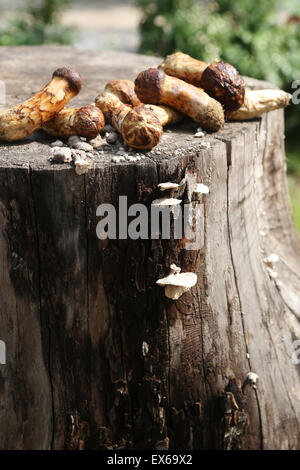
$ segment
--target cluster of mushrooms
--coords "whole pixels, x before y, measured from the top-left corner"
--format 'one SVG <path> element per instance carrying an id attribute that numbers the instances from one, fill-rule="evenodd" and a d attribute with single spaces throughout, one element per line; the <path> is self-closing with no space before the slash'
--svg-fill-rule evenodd
<path id="1" fill-rule="evenodd" d="M 214 132 L 222 128 L 226 120 L 237 121 L 255 118 L 266 112 L 287 106 L 292 95 L 280 90 L 248 90 L 238 71 L 231 65 L 218 60 L 209 65 L 180 52 L 171 55 L 157 68 L 151 68 L 140 73 L 134 83 L 128 80 L 115 80 L 108 83 L 101 94 L 96 97 L 95 103 L 76 109 L 65 107 L 69 100 L 78 94 L 81 88 L 81 79 L 78 73 L 68 68 L 61 68 L 55 71 L 51 81 L 40 91 L 22 104 L 0 113 L 0 140 L 14 142 L 24 138 L 38 129 L 42 129 L 50 135 L 60 137 L 80 136 L 92 139 L 99 135 L 106 122 L 114 127 L 129 147 L 140 149 L 150 149 L 157 145 L 163 133 L 163 127 L 179 122 L 185 115 L 197 122 L 204 130 Z"/>

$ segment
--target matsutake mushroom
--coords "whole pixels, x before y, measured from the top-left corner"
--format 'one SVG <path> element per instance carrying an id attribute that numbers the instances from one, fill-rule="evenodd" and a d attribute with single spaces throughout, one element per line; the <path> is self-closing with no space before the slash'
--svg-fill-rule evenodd
<path id="1" fill-rule="evenodd" d="M 98 136 L 105 124 L 104 115 L 100 109 L 93 105 L 87 105 L 80 108 L 65 108 L 59 112 L 56 116 L 42 126 L 42 129 L 50 135 L 55 136 L 67 137 L 76 135 L 86 137 L 92 139 Z"/>
<path id="2" fill-rule="evenodd" d="M 245 84 L 243 79 L 235 68 L 231 64 L 216 60 L 211 64 L 195 59 L 181 52 L 177 52 L 166 57 L 164 63 L 159 66 L 166 74 L 176 77 L 202 89 L 212 97 L 221 103 L 227 111 L 233 111 L 237 109 L 243 104 L 245 91 Z"/>
<path id="3" fill-rule="evenodd" d="M 238 110 L 230 112 L 226 112 L 226 119 L 230 121 L 239 121 L 253 119 L 259 117 L 264 113 L 278 109 L 284 108 L 289 105 L 292 95 L 282 90 L 271 89 L 253 90 L 246 89 L 244 103 Z"/>
<path id="4" fill-rule="evenodd" d="M 55 71 L 50 82 L 36 94 L 23 103 L 8 110 L 5 110 L 0 113 L 0 140 L 12 142 L 22 139 L 31 134 L 36 130 L 40 128 L 62 110 L 69 100 L 78 94 L 81 88 L 81 79 L 78 73 L 70 69 L 63 67 Z"/>
<path id="5" fill-rule="evenodd" d="M 212 131 L 217 131 L 224 126 L 224 112 L 222 106 L 219 102 L 212 98 L 201 89 L 194 86 L 178 78 L 166 75 L 161 69 L 151 68 L 140 73 L 135 81 L 135 91 L 140 100 L 145 103 L 157 105 L 167 105 L 188 116 L 201 125 L 201 128 Z"/>

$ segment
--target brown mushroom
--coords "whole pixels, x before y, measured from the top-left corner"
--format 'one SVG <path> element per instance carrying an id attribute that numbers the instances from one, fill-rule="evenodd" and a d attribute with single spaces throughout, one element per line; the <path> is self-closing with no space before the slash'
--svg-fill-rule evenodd
<path id="1" fill-rule="evenodd" d="M 120 99 L 119 93 L 114 93 L 111 82 L 106 85 L 103 93 L 97 96 L 95 101 L 97 107 L 101 109 L 105 117 L 106 122 L 111 123 L 122 136 L 126 144 L 133 148 L 144 149 L 151 149 L 158 143 L 162 135 L 163 131 L 161 124 L 154 112 L 141 105 L 137 109 L 133 109 L 129 104 L 124 104 Z"/>
<path id="2" fill-rule="evenodd" d="M 245 84 L 235 67 L 230 64 L 217 60 L 211 64 L 197 60 L 184 53 L 178 52 L 168 56 L 165 60 L 159 67 L 167 74 L 181 79 L 195 86 L 202 88 L 212 97 L 220 102 L 224 106 L 225 110 L 232 111 L 236 110 L 244 103 L 245 88 Z"/>
<path id="3" fill-rule="evenodd" d="M 267 112 L 278 109 L 283 108 L 289 105 L 291 99 L 291 95 L 285 91 L 273 89 L 253 90 L 247 89 L 245 95 L 245 100 L 243 106 L 236 111 L 226 113 L 226 118 L 231 121 L 239 121 L 253 119 L 258 117 Z"/>
<path id="4" fill-rule="evenodd" d="M 190 117 L 195 121 L 201 124 L 204 129 L 212 131 L 218 131 L 224 124 L 224 114 L 223 109 L 220 103 L 209 96 L 202 90 L 177 78 L 166 75 L 162 70 L 152 68 L 140 73 L 135 81 L 135 90 L 140 100 L 145 103 L 154 104 L 163 104 L 174 108 Z"/>
<path id="5" fill-rule="evenodd" d="M 74 135 L 86 137 L 92 139 L 99 135 L 105 124 L 104 115 L 100 109 L 93 105 L 87 105 L 77 109 L 65 108 L 59 112 L 56 116 L 45 124 L 42 128 L 47 134 L 54 136 L 68 137 Z"/>
<path id="6" fill-rule="evenodd" d="M 141 102 L 135 92 L 134 85 L 133 81 L 121 79 L 123 80 L 113 80 L 108 83 L 105 88 L 105 92 L 110 92 L 117 96 L 122 103 L 129 105 L 132 107 L 140 106 Z"/>
<path id="7" fill-rule="evenodd" d="M 0 140 L 12 142 L 24 138 L 43 126 L 46 122 L 50 120 L 63 109 L 70 99 L 77 95 L 81 88 L 81 79 L 78 73 L 70 69 L 64 67 L 56 70 L 53 74 L 52 80 L 41 90 L 28 100 L 19 105 L 0 113 Z"/>
<path id="8" fill-rule="evenodd" d="M 174 124 L 180 121 L 183 117 L 181 113 L 170 107 L 162 105 L 161 106 L 149 104 L 144 105 L 137 96 L 135 92 L 135 85 L 133 81 L 127 80 L 117 80 L 109 82 L 107 86 L 107 90 L 117 95 L 122 102 L 131 106 L 137 111 L 140 110 L 137 108 L 141 105 L 143 106 L 142 110 L 146 108 L 154 112 L 160 121 L 163 127 Z"/>

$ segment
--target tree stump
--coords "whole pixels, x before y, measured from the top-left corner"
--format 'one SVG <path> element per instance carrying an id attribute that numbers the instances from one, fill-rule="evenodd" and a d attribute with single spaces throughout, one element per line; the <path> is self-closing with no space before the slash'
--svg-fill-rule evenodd
<path id="1" fill-rule="evenodd" d="M 0 146 L 0 258 L 0 340 L 6 344 L 6 364 L 0 365 L 0 449 L 300 449 L 300 366 L 293 361 L 293 344 L 300 336 L 300 244 L 291 212 L 287 186 L 284 147 L 284 113 L 276 110 L 252 122 L 228 123 L 221 132 L 194 139 L 195 126 L 189 121 L 166 132 L 159 146 L 140 161 L 112 163 L 112 154 L 106 153 L 96 161 L 94 168 L 86 175 L 78 176 L 70 165 L 49 164 L 49 140 L 42 131 L 18 144 Z M 148 206 L 159 196 L 158 183 L 169 181 L 180 183 L 188 171 L 209 187 L 210 193 L 204 197 L 204 246 L 198 250 L 185 250 L 182 240 L 98 240 L 96 208 L 102 203 L 118 204 L 119 195 L 127 196 L 129 204 L 142 203 Z M 71 65 L 82 74 L 84 88 L 73 104 L 90 104 L 109 79 L 133 78 L 143 69 L 160 63 L 158 59 L 124 53 L 79 51 L 66 47 L 26 48 L 2 48 L 1 80 L 6 82 L 8 107 L 20 102 L 46 82 L 58 66 Z M 198 275 L 198 284 L 177 300 L 168 299 L 155 281 L 167 274 L 172 263 Z M 280 257 L 275 269 L 269 270 L 264 259 L 274 252 Z M 250 371 L 259 375 L 257 388 L 253 388 L 245 379 Z M 267 87 L 271 85 L 247 79 L 250 87 Z M 210 149 L 199 144 L 210 142 Z"/>

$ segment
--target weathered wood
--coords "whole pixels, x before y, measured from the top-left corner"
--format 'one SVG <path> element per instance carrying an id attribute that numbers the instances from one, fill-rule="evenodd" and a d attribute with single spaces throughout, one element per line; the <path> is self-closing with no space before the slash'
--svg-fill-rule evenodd
<path id="1" fill-rule="evenodd" d="M 193 138 L 195 127 L 187 122 L 164 134 L 161 145 L 141 161 L 112 163 L 109 153 L 98 157 L 94 168 L 86 176 L 77 176 L 70 165 L 51 165 L 48 161 L 50 140 L 41 132 L 16 145 L 0 145 L 0 337 L 7 345 L 7 365 L 0 365 L 0 449 L 7 449 L 162 449 L 300 449 L 299 417 L 300 413 L 300 367 L 291 362 L 293 340 L 300 339 L 300 244 L 290 209 L 285 172 L 283 111 L 276 111 L 252 122 L 226 124 L 224 130 L 204 138 L 212 147 L 201 149 L 200 140 Z M 129 204 L 140 202 L 149 206 L 159 195 L 157 183 L 167 181 L 181 182 L 188 170 L 211 189 L 204 198 L 204 246 L 199 250 L 185 250 L 182 240 L 99 240 L 96 236 L 96 210 L 100 203 L 118 204 L 119 195 L 127 195 Z M 80 52 L 70 48 L 2 48 L 0 79 L 7 83 L 7 105 L 16 104 L 38 89 L 57 66 L 72 65 L 83 75 L 84 88 L 73 104 L 82 105 L 91 102 L 107 81 L 114 78 L 134 78 L 140 70 L 157 63 L 158 59 L 131 54 Z M 171 263 L 198 274 L 198 284 L 176 301 L 167 299 L 155 282 L 166 273 Z M 276 267 L 279 282 L 270 278 L 263 259 L 271 253 L 277 253 L 281 259 Z M 260 376 L 256 391 L 248 386 L 241 388 L 250 370 Z M 267 84 L 249 79 L 248 85 L 263 87 Z"/>

